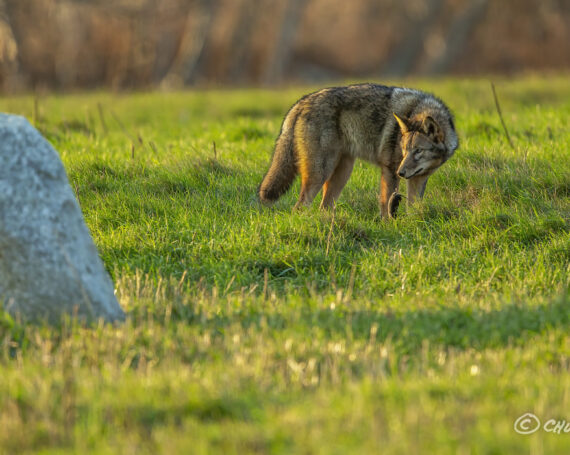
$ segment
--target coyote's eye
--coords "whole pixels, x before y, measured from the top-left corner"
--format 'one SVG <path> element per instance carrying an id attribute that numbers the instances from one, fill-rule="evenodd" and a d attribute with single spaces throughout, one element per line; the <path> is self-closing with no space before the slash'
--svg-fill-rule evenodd
<path id="1" fill-rule="evenodd" d="M 422 150 L 414 150 L 413 153 L 413 157 L 415 161 L 418 161 L 421 157 Z"/>

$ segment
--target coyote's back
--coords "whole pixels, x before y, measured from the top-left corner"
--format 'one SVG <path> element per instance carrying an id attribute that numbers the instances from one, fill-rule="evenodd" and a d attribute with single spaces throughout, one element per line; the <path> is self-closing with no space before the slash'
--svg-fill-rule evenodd
<path id="1" fill-rule="evenodd" d="M 285 117 L 276 143 L 271 165 L 259 188 L 259 199 L 266 204 L 276 200 L 289 189 L 297 174 L 301 173 L 301 192 L 296 207 L 310 204 L 318 192 L 323 188 L 323 198 L 321 206 L 326 207 L 334 204 L 352 171 L 355 158 L 361 158 L 379 165 L 382 170 L 381 204 L 383 215 L 388 215 L 388 199 L 391 194 L 385 195 L 388 190 L 395 192 L 399 180 L 397 171 L 409 169 L 410 163 L 404 165 L 411 145 L 422 146 L 424 166 L 413 174 L 398 175 L 410 179 L 408 187 L 420 186 L 418 196 L 422 195 L 425 182 L 431 173 L 452 155 L 457 146 L 457 139 L 450 111 L 441 101 L 429 94 L 414 90 L 371 84 L 361 84 L 352 86 L 328 88 L 307 95 L 294 104 Z M 421 183 L 417 177 L 424 177 Z"/>

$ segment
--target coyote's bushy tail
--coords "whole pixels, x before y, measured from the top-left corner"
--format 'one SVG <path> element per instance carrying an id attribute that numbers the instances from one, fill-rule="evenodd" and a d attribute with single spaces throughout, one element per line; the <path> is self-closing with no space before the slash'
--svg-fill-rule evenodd
<path id="1" fill-rule="evenodd" d="M 275 201 L 289 189 L 295 178 L 298 172 L 294 148 L 294 127 L 297 116 L 294 108 L 285 118 L 280 135 L 276 142 L 275 148 L 271 164 L 258 189 L 259 198 L 262 203 L 269 204 Z"/>

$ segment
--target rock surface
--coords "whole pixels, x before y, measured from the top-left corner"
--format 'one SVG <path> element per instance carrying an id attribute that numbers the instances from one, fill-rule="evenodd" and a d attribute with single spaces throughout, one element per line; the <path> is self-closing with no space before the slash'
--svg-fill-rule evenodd
<path id="1" fill-rule="evenodd" d="M 75 315 L 83 321 L 112 321 L 124 319 L 124 314 L 114 295 L 113 284 L 99 256 L 67 178 L 64 168 L 56 151 L 27 120 L 19 116 L 0 114 L 0 305 L 11 314 L 20 316 L 24 320 L 58 323 L 64 315 Z"/>

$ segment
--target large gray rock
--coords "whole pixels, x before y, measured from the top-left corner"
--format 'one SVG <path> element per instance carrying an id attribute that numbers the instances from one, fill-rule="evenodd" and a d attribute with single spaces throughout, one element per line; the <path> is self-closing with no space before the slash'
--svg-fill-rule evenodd
<path id="1" fill-rule="evenodd" d="M 57 322 L 66 314 L 88 321 L 104 320 L 111 321 L 124 319 L 124 314 L 114 295 L 113 285 L 104 267 L 88 230 L 58 154 L 44 138 L 22 117 L 12 115 L 0 114 L 0 299 L 5 310 L 26 320 Z"/>

